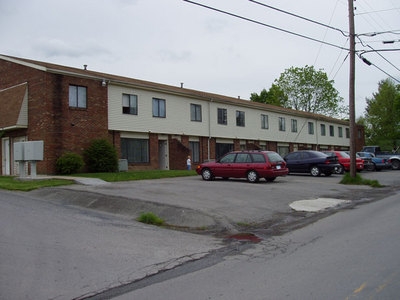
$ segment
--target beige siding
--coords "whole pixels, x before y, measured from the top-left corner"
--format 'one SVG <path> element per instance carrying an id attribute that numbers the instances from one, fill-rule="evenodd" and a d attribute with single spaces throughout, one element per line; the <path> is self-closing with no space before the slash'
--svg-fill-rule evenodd
<path id="1" fill-rule="evenodd" d="M 262 141 L 275 141 L 281 143 L 289 143 L 349 146 L 349 138 L 345 138 L 346 128 L 343 124 L 326 123 L 293 114 L 283 114 L 255 108 L 198 99 L 188 98 L 177 95 L 114 85 L 109 84 L 109 129 L 125 132 L 137 132 L 197 136 L 208 136 L 225 139 L 257 140 Z M 122 93 L 138 95 L 138 115 L 122 114 Z M 165 99 L 166 105 L 166 118 L 152 117 L 152 97 Z M 197 104 L 201 106 L 202 116 L 202 122 L 190 121 L 190 104 Z M 217 111 L 219 107 L 227 110 L 227 125 L 217 124 Z M 236 126 L 236 110 L 245 112 L 245 127 Z M 261 129 L 261 114 L 268 115 L 269 129 Z M 285 117 L 286 131 L 279 131 L 279 117 Z M 297 132 L 291 132 L 291 119 L 297 120 Z M 308 134 L 308 122 L 314 122 L 314 134 Z M 321 137 L 320 126 L 322 122 L 326 127 L 326 135 Z M 328 130 L 331 124 L 335 129 L 335 136 L 331 137 Z M 343 137 L 338 136 L 338 126 L 343 127 Z"/>

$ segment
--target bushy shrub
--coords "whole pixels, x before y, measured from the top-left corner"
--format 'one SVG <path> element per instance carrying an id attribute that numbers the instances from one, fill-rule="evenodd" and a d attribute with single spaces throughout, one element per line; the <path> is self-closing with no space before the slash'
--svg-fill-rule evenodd
<path id="1" fill-rule="evenodd" d="M 97 139 L 92 141 L 88 148 L 84 152 L 84 158 L 89 171 L 92 172 L 113 172 L 117 171 L 118 167 L 118 158 L 117 153 L 115 149 L 111 143 L 104 139 Z"/>
<path id="2" fill-rule="evenodd" d="M 78 154 L 69 152 L 64 154 L 56 160 L 56 169 L 57 173 L 65 175 L 70 175 L 68 174 L 76 173 L 84 166 L 84 162 L 82 157 Z"/>

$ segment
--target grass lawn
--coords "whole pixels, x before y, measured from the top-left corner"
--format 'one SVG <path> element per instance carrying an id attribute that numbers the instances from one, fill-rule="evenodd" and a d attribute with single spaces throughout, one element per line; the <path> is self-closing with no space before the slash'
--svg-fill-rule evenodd
<path id="1" fill-rule="evenodd" d="M 81 177 L 98 178 L 108 182 L 127 181 L 137 180 L 152 179 L 171 178 L 178 177 L 193 176 L 198 174 L 192 170 L 191 171 L 185 170 L 150 170 L 148 171 L 131 171 L 127 172 L 107 173 L 83 173 L 75 174 L 72 176 Z"/>
<path id="2" fill-rule="evenodd" d="M 196 171 L 180 170 L 150 170 L 148 171 L 135 171 L 111 173 L 82 173 L 70 175 L 76 177 L 81 177 L 98 178 L 108 182 L 127 181 L 135 180 L 154 179 L 168 178 L 190 176 L 196 175 Z M 44 187 L 49 187 L 73 184 L 74 180 L 62 179 L 58 179 L 28 180 L 19 180 L 18 178 L 11 176 L 0 176 L 0 189 L 28 191 Z"/>
<path id="3" fill-rule="evenodd" d="M 18 178 L 11 176 L 0 176 L 0 189 L 13 190 L 25 191 L 29 191 L 40 188 L 45 187 L 49 187 L 56 186 L 73 184 L 75 182 L 71 180 L 59 179 L 55 179 L 33 180 L 19 180 Z"/>

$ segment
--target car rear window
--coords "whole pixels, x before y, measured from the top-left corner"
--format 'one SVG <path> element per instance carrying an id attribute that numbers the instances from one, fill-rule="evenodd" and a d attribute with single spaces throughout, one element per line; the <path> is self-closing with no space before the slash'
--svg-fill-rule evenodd
<path id="1" fill-rule="evenodd" d="M 270 153 L 267 153 L 268 158 L 270 162 L 279 162 L 283 160 L 281 156 L 277 153 L 273 152 L 268 152 Z"/>
<path id="2" fill-rule="evenodd" d="M 264 155 L 260 153 L 261 154 L 256 154 L 254 153 L 252 154 L 253 160 L 256 163 L 265 163 L 266 160 L 265 159 Z"/>

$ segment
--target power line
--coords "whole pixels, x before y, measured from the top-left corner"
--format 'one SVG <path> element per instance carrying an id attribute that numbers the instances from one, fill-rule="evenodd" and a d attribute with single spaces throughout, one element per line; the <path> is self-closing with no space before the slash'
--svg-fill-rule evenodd
<path id="1" fill-rule="evenodd" d="M 223 10 L 213 7 L 206 5 L 194 1 L 186 0 L 182 0 L 189 3 L 221 13 L 247 21 L 253 23 L 273 29 L 289 34 L 316 42 L 331 46 L 340 49 L 348 51 L 350 50 L 340 46 L 320 40 L 301 34 L 271 25 L 252 19 L 242 16 Z"/>
<path id="2" fill-rule="evenodd" d="M 324 24 L 320 22 L 304 17 L 290 12 L 274 7 L 260 2 L 253 0 L 249 0 L 249 1 L 262 6 L 278 11 L 282 13 L 290 15 L 315 24 L 334 30 L 338 31 L 344 35 L 344 36 L 348 37 L 348 32 L 342 30 L 329 25 Z"/>

